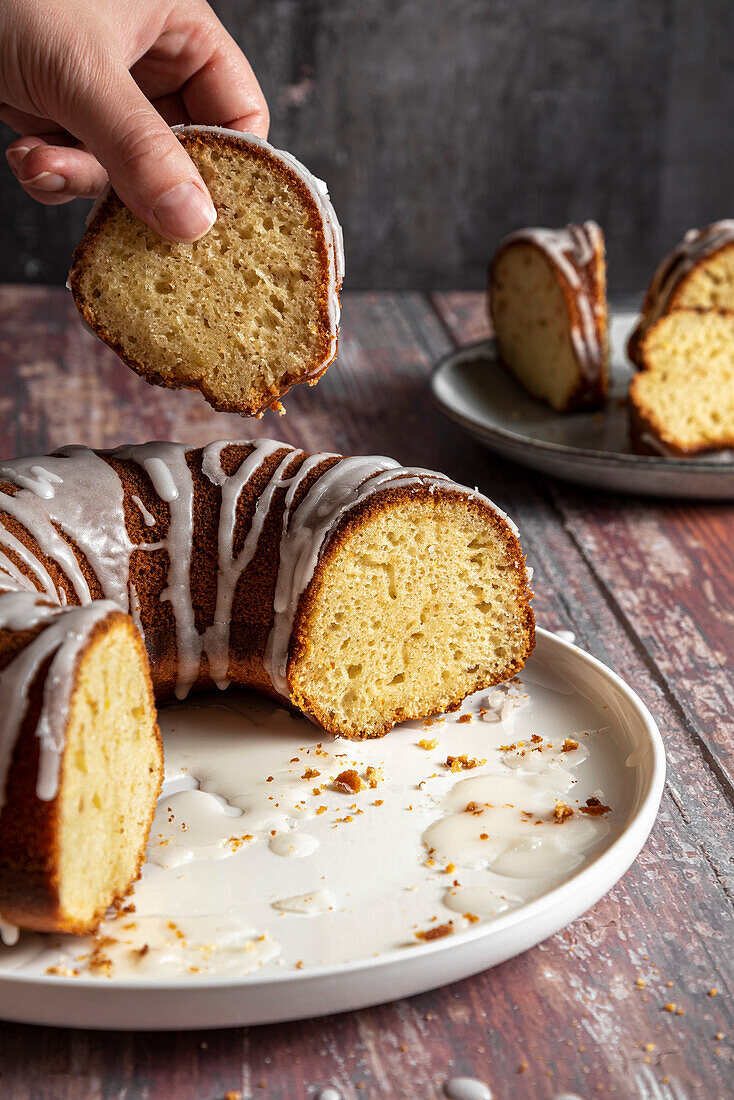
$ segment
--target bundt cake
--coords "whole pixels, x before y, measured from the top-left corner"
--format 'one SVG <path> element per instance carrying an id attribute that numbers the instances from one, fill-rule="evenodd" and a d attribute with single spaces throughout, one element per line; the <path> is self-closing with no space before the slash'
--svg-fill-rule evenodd
<path id="1" fill-rule="evenodd" d="M 389 458 L 306 454 L 282 443 L 262 439 L 213 443 L 201 449 L 161 442 L 97 452 L 78 447 L 0 464 L 0 699 L 5 713 L 0 742 L 0 791 L 6 791 L 0 824 L 0 916 L 25 927 L 85 932 L 136 874 L 160 781 L 160 750 L 150 684 L 158 701 L 229 683 L 255 688 L 299 708 L 332 733 L 351 738 L 381 736 L 397 722 L 457 708 L 467 693 L 505 681 L 522 667 L 535 642 L 528 579 L 515 527 L 487 498 L 437 473 L 401 467 Z M 150 681 L 140 635 L 149 659 Z"/>
<path id="2" fill-rule="evenodd" d="M 681 308 L 718 308 L 734 310 L 734 220 L 721 220 L 701 229 L 691 229 L 657 267 L 645 295 L 640 318 L 628 341 L 628 354 L 633 363 L 641 367 L 641 342 L 649 327 L 660 318 L 673 310 Z"/>
<path id="3" fill-rule="evenodd" d="M 640 453 L 681 456 L 734 447 L 734 313 L 721 310 L 677 308 L 647 328 L 639 343 L 639 361 L 642 368 L 633 376 L 629 393 L 631 436 L 634 449 Z"/>
<path id="4" fill-rule="evenodd" d="M 124 361 L 149 382 L 170 387 L 198 388 L 214 408 L 256 416 L 299 382 L 315 383 L 337 354 L 339 293 L 344 271 L 341 230 L 324 184 L 311 175 L 294 157 L 253 136 L 215 127 L 175 127 L 208 187 L 218 212 L 214 228 L 194 243 L 173 243 L 162 238 L 132 214 L 109 188 L 91 214 L 87 231 L 75 251 L 68 282 L 81 316 Z"/>
<path id="5" fill-rule="evenodd" d="M 569 225 L 564 229 L 525 228 L 512 233 L 502 241 L 489 267 L 488 294 L 490 316 L 502 361 L 531 395 L 545 402 L 558 412 L 599 406 L 605 401 L 608 385 L 608 355 L 605 250 L 602 230 L 591 220 L 579 225 Z"/>

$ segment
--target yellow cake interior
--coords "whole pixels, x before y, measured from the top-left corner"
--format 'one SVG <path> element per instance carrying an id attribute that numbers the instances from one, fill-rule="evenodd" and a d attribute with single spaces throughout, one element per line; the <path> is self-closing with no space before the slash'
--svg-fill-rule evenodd
<path id="1" fill-rule="evenodd" d="M 734 247 L 728 247 L 718 251 L 701 263 L 695 266 L 682 283 L 674 297 L 675 308 L 698 307 L 734 310 Z"/>
<path id="2" fill-rule="evenodd" d="M 677 310 L 660 319 L 648 332 L 642 345 L 642 356 L 645 368 L 634 377 L 631 386 L 631 397 L 641 415 L 648 419 L 655 433 L 665 443 L 679 450 L 694 452 L 730 446 L 734 443 L 734 315 L 688 310 Z"/>
<path id="3" fill-rule="evenodd" d="M 494 266 L 491 289 L 491 313 L 502 359 L 529 393 L 561 412 L 566 408 L 579 383 L 579 369 L 574 352 L 571 336 L 569 310 L 552 264 L 535 245 L 518 242 L 501 253 Z"/>
<path id="4" fill-rule="evenodd" d="M 309 616 L 308 641 L 291 665 L 290 680 L 296 701 L 329 728 L 335 721 L 349 737 L 361 738 L 383 734 L 395 721 L 446 711 L 474 690 L 500 682 L 519 669 L 533 644 L 524 571 L 517 550 L 510 550 L 505 536 L 480 512 L 458 498 L 425 498 L 383 502 L 380 510 L 354 528 L 335 549 L 328 569 L 317 585 Z"/>
<path id="5" fill-rule="evenodd" d="M 92 641 L 81 661 L 76 688 L 73 692 L 58 800 L 58 874 L 60 907 L 67 920 L 82 930 L 93 927 L 111 901 L 125 892 L 143 857 L 151 816 L 161 781 L 162 755 L 145 654 L 131 623 L 118 619 Z"/>

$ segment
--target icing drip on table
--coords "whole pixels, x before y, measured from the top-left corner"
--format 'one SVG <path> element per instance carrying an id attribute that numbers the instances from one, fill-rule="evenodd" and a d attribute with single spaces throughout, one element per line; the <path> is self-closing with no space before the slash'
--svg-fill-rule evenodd
<path id="1" fill-rule="evenodd" d="M 273 507 L 283 507 L 272 625 L 262 662 L 276 692 L 290 698 L 287 670 L 291 634 L 299 601 L 313 579 L 315 569 L 346 515 L 373 495 L 390 492 L 448 490 L 490 505 L 517 533 L 513 523 L 478 492 L 431 471 L 399 467 L 394 460 L 378 456 L 346 458 L 328 453 L 308 455 L 284 443 L 264 439 L 215 442 L 201 450 L 201 473 L 221 491 L 217 539 L 218 568 L 214 622 L 199 634 L 190 590 L 194 526 L 194 481 L 189 464 L 192 448 L 169 441 L 127 446 L 99 454 L 82 447 L 67 447 L 50 456 L 10 460 L 0 465 L 0 480 L 18 486 L 15 494 L 0 492 L 0 514 L 11 516 L 31 535 L 44 557 L 60 570 L 76 596 L 68 606 L 66 594 L 34 552 L 0 524 L 0 630 L 16 631 L 43 625 L 44 629 L 0 672 L 0 798 L 33 683 L 44 662 L 50 661 L 37 733 L 41 748 L 37 792 L 40 799 L 52 800 L 56 794 L 75 665 L 97 625 L 115 610 L 129 612 L 145 640 L 139 595 L 130 578 L 130 555 L 165 549 L 169 558 L 167 582 L 160 599 L 171 603 L 176 624 L 176 697 L 183 699 L 197 679 L 205 657 L 214 681 L 222 689 L 228 684 L 231 614 L 238 582 L 255 557 Z M 133 544 L 125 527 L 125 494 L 151 527 L 156 521 L 137 494 L 130 493 L 113 463 L 133 463 L 145 472 L 156 496 L 169 507 L 167 531 L 159 542 Z M 267 461 L 275 466 L 266 484 L 259 490 L 243 545 L 235 556 L 235 534 L 244 491 Z M 230 476 L 222 467 L 223 450 L 232 445 L 248 448 L 249 453 Z M 105 598 L 94 599 L 89 576 L 93 573 Z M 27 577 L 10 556 L 11 552 L 30 573 Z M 299 491 L 309 485 L 297 505 Z"/>
<path id="2" fill-rule="evenodd" d="M 478 1079 L 466 1077 L 455 1077 L 446 1082 L 443 1089 L 448 1100 L 492 1100 L 492 1093 L 486 1084 Z"/>

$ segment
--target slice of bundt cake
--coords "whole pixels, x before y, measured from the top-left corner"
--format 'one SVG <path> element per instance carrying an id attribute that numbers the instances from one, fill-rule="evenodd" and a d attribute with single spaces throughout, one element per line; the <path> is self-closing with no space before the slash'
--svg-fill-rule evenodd
<path id="1" fill-rule="evenodd" d="M 5 922 L 26 928 L 82 934 L 94 929 L 110 904 L 124 895 L 139 873 L 162 779 L 162 751 L 146 654 L 139 634 L 130 618 L 106 600 L 81 608 L 53 607 L 29 592 L 4 593 L 0 605 L 0 693 L 4 724 L 0 739 L 0 914 Z M 17 699 L 27 700 L 25 714 L 14 714 Z M 22 722 L 16 741 L 9 741 L 17 716 Z M 17 692 L 25 678 L 27 694 Z"/>
<path id="2" fill-rule="evenodd" d="M 571 225 L 559 230 L 532 228 L 516 231 L 502 241 L 490 265 L 488 285 L 489 311 L 501 358 L 526 390 L 559 412 L 599 406 L 604 402 L 608 385 L 608 353 L 605 254 L 603 233 L 597 224 L 589 220 L 581 225 Z"/>
<path id="3" fill-rule="evenodd" d="M 316 382 L 336 355 L 343 256 L 341 232 L 325 187 L 294 158 L 254 136 L 212 127 L 176 127 L 178 136 L 202 175 L 217 209 L 217 221 L 208 234 L 191 244 L 166 241 L 132 214 L 109 189 L 91 215 L 88 229 L 75 251 L 68 284 L 84 319 L 131 367 L 150 382 L 170 387 L 198 388 L 215 408 L 254 416 L 274 403 L 297 382 Z"/>
<path id="4" fill-rule="evenodd" d="M 639 355 L 642 368 L 632 379 L 629 394 L 632 444 L 641 453 L 681 456 L 734 447 L 734 313 L 716 310 L 677 309 L 661 318 L 647 329 L 640 342 Z"/>
<path id="5" fill-rule="evenodd" d="M 640 318 L 629 339 L 628 354 L 633 363 L 641 367 L 641 342 L 649 327 L 662 316 L 677 308 L 717 308 L 734 310 L 734 220 L 729 219 L 716 222 L 702 229 L 691 229 L 661 262 L 656 270 L 645 294 Z"/>

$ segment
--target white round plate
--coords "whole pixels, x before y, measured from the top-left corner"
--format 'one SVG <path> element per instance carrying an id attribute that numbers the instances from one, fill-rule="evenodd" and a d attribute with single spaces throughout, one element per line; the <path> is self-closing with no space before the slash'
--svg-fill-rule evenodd
<path id="1" fill-rule="evenodd" d="M 644 844 L 655 819 L 665 780 L 664 748 L 658 729 L 642 701 L 616 674 L 566 640 L 539 629 L 536 650 L 517 681 L 467 700 L 460 713 L 428 723 L 406 723 L 379 741 L 344 742 L 256 697 L 236 693 L 162 710 L 167 778 L 142 878 L 131 897 L 136 910 L 108 918 L 91 958 L 89 941 L 24 933 L 15 947 L 0 947 L 0 1018 L 37 1024 L 104 1029 L 197 1029 L 259 1024 L 350 1010 L 422 992 L 496 965 L 545 939 L 591 907 L 624 874 Z M 355 794 L 334 790 L 334 773 L 353 766 L 365 778 L 366 787 Z M 443 926 L 452 933 L 425 941 L 415 935 Z M 566 804 L 575 811 L 560 825 L 555 819 Z M 594 798 L 612 810 L 593 817 Z M 448 755 L 464 756 L 451 771 Z M 289 859 L 282 837 L 293 842 Z"/>
<path id="2" fill-rule="evenodd" d="M 443 412 L 471 435 L 503 457 L 546 474 L 589 487 L 644 496 L 695 499 L 734 499 L 734 453 L 727 451 L 688 459 L 634 454 L 629 444 L 626 396 L 632 370 L 626 356 L 626 340 L 637 319 L 637 312 L 613 309 L 610 320 L 611 365 L 609 398 L 603 411 L 558 414 L 526 393 L 498 360 L 496 342 L 491 339 L 459 349 L 438 362 L 431 379 L 432 395 Z"/>

